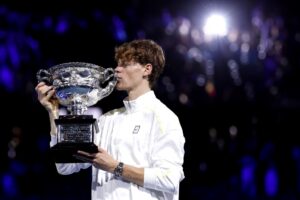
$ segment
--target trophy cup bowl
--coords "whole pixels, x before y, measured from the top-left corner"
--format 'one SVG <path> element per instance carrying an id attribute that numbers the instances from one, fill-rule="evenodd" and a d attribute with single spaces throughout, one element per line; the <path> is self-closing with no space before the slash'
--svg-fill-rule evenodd
<path id="1" fill-rule="evenodd" d="M 40 69 L 37 73 L 37 78 L 38 82 L 44 82 L 48 85 L 53 85 L 55 88 L 55 95 L 60 105 L 66 107 L 67 111 L 67 115 L 61 115 L 55 121 L 57 128 L 57 144 L 50 148 L 50 150 L 54 157 L 55 162 L 60 163 L 64 163 L 85 162 L 74 157 L 78 150 L 94 153 L 98 151 L 98 147 L 94 143 L 94 133 L 98 128 L 95 117 L 94 119 L 92 115 L 84 115 L 85 111 L 91 106 L 110 94 L 117 83 L 113 68 L 104 68 L 94 64 L 82 62 L 69 62 L 56 65 L 47 69 Z"/>

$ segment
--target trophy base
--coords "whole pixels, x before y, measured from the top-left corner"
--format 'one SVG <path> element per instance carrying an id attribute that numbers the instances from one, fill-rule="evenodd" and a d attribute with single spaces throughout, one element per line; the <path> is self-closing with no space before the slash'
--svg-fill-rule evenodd
<path id="1" fill-rule="evenodd" d="M 98 152 L 98 146 L 93 143 L 75 143 L 61 142 L 63 143 L 58 143 L 49 149 L 56 163 L 83 163 L 86 161 L 80 160 L 74 157 L 78 150 L 85 151 L 90 153 L 94 153 Z"/>

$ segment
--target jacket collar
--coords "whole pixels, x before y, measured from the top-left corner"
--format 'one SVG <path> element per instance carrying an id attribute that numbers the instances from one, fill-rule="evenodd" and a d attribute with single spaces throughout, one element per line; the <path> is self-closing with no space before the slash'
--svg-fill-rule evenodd
<path id="1" fill-rule="evenodd" d="M 123 101 L 123 102 L 127 112 L 131 113 L 144 109 L 148 107 L 152 104 L 153 104 L 156 97 L 153 90 L 150 91 L 138 97 L 137 99 L 129 101 L 126 97 Z"/>

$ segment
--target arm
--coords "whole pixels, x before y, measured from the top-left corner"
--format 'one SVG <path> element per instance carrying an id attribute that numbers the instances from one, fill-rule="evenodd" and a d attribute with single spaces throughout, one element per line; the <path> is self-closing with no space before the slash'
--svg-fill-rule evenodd
<path id="1" fill-rule="evenodd" d="M 59 110 L 59 105 L 58 101 L 54 96 L 55 90 L 53 86 L 49 86 L 44 83 L 45 82 L 40 82 L 35 88 L 36 91 L 38 96 L 38 99 L 42 106 L 48 111 L 50 123 L 50 132 L 51 136 L 56 136 L 56 126 L 54 120 L 58 118 Z"/>
<path id="2" fill-rule="evenodd" d="M 44 83 L 45 82 L 40 82 L 36 87 L 35 89 L 37 93 L 39 102 L 40 102 L 43 107 L 48 111 L 50 123 L 50 133 L 51 137 L 50 146 L 54 146 L 57 142 L 57 130 L 55 122 L 55 119 L 57 119 L 59 115 L 59 105 L 58 101 L 54 96 L 55 90 L 53 86 L 49 86 Z M 80 171 L 80 169 L 89 167 L 91 165 L 88 163 L 84 163 L 76 164 L 72 163 L 70 164 L 56 163 L 56 166 L 58 173 L 66 175 L 69 174 Z"/>
<path id="3" fill-rule="evenodd" d="M 132 182 L 140 186 L 151 189 L 168 192 L 169 193 L 174 193 L 178 192 L 179 186 L 180 181 L 184 178 L 184 175 L 182 167 L 184 154 L 184 146 L 185 140 L 179 122 L 178 122 L 177 126 L 172 125 L 170 129 L 163 133 L 158 130 L 158 137 L 153 147 L 153 152 L 151 152 L 152 158 L 150 166 L 145 168 L 132 166 L 125 163 L 123 169 L 122 177 L 124 180 Z M 112 174 L 118 163 L 117 161 L 110 170 Z"/>
<path id="4" fill-rule="evenodd" d="M 87 157 L 91 159 L 91 161 L 90 161 L 95 167 L 111 173 L 114 173 L 114 171 L 119 163 L 120 162 L 116 160 L 110 155 L 109 155 L 107 151 L 102 148 L 99 147 L 98 150 L 99 150 L 97 153 L 91 154 L 87 152 L 79 151 L 78 152 L 78 153 Z M 136 184 L 140 186 L 143 186 L 144 178 L 144 168 L 135 167 L 130 165 L 124 164 L 122 173 L 121 175 L 123 179 Z"/>
<path id="5" fill-rule="evenodd" d="M 164 191 L 170 193 L 176 193 L 179 188 L 179 183 L 184 177 L 182 166 L 183 162 L 184 149 L 183 148 L 185 140 L 179 123 L 176 126 L 172 120 L 172 125 L 170 129 L 162 133 L 160 130 L 157 130 L 157 137 L 154 142 L 152 150 L 151 155 L 150 165 L 145 168 L 133 166 L 125 163 L 123 167 L 122 179 L 136 184 L 143 187 L 153 189 L 160 191 Z M 113 173 L 119 162 L 109 155 L 107 151 L 99 147 L 99 152 L 94 154 L 90 154 L 86 152 L 79 151 L 80 154 L 87 156 L 91 158 L 91 162 L 95 167 L 111 173 Z"/>
<path id="6" fill-rule="evenodd" d="M 163 191 L 170 193 L 177 193 L 179 189 L 179 185 L 180 181 L 184 178 L 183 168 L 182 168 L 184 157 L 184 147 L 185 139 L 183 135 L 181 127 L 178 121 L 171 120 L 173 125 L 167 126 L 166 131 L 158 131 L 157 137 L 151 153 L 151 165 L 144 169 L 144 187 L 156 190 Z"/>

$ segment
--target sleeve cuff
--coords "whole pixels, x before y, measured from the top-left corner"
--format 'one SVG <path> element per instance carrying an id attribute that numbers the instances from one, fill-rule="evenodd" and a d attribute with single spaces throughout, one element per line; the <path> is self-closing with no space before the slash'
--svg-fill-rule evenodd
<path id="1" fill-rule="evenodd" d="M 51 134 L 50 147 L 51 147 L 55 145 L 56 143 L 57 145 L 57 137 L 52 135 Z"/>
<path id="2" fill-rule="evenodd" d="M 155 168 L 145 168 L 144 171 L 144 187 L 149 188 L 156 189 L 157 186 L 156 181 L 157 173 Z"/>

